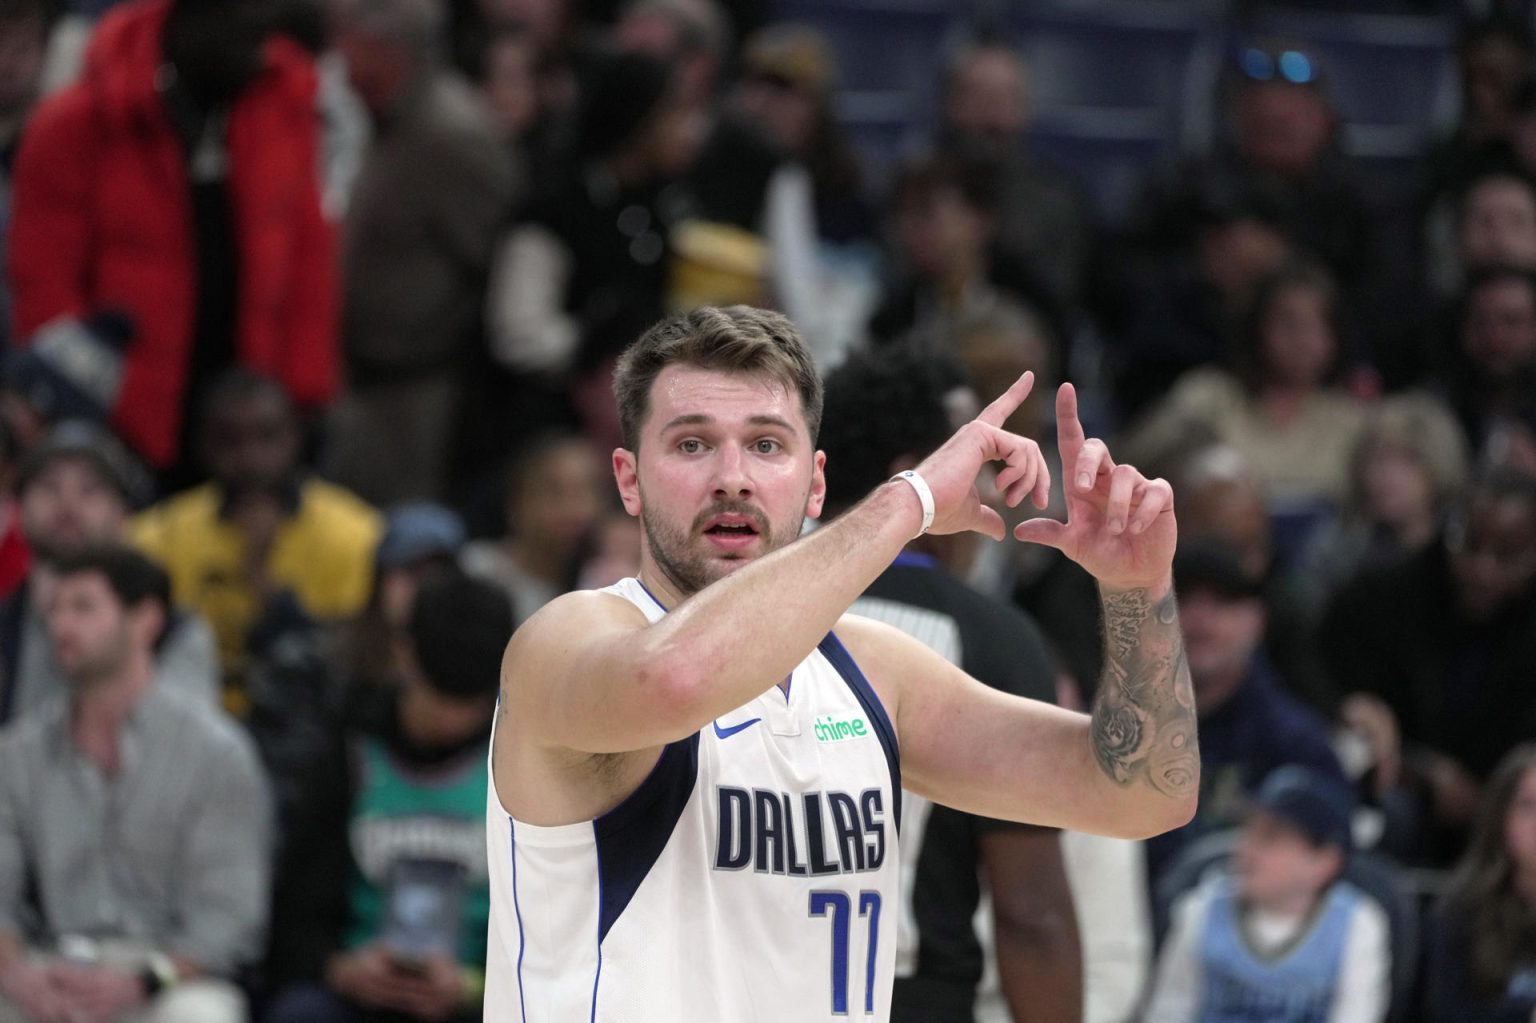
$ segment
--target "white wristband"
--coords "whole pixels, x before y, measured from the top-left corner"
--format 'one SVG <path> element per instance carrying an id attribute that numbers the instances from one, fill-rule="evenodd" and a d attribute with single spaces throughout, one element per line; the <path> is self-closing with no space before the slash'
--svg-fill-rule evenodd
<path id="1" fill-rule="evenodd" d="M 916 535 L 920 536 L 927 533 L 932 525 L 935 513 L 935 504 L 932 492 L 925 480 L 913 470 L 907 470 L 897 474 L 891 478 L 892 482 L 899 480 L 910 484 L 915 491 L 921 503 L 923 517 L 921 527 Z"/>

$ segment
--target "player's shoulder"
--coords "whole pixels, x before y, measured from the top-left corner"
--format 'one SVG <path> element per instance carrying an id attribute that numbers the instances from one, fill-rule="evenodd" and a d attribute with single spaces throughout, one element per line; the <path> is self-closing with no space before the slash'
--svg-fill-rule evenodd
<path id="1" fill-rule="evenodd" d="M 602 590 L 583 590 L 566 593 L 547 603 L 516 629 L 509 642 L 503 664 L 504 674 L 527 661 L 540 661 L 573 650 L 578 644 L 595 641 L 615 632 L 636 630 L 649 624 L 644 611 L 630 599 L 610 588 Z"/>

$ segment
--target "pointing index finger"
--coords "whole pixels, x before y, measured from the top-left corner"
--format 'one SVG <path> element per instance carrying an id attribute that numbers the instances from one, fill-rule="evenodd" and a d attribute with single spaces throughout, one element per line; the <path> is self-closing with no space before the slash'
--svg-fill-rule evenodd
<path id="1" fill-rule="evenodd" d="M 1077 455 L 1085 441 L 1085 434 L 1078 415 L 1078 405 L 1074 387 L 1070 382 L 1063 382 L 1057 392 L 1056 409 L 1057 443 L 1063 466 L 1068 467 L 1075 465 Z"/>
<path id="2" fill-rule="evenodd" d="M 1007 420 L 1018 408 L 1031 392 L 1034 381 L 1033 371 L 1027 371 L 1006 390 L 1006 391 L 987 406 L 978 416 L 977 420 L 1001 429 Z"/>

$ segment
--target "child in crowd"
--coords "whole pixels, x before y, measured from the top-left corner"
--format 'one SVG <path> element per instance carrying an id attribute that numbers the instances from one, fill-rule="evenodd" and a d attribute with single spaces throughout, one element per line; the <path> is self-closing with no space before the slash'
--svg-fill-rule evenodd
<path id="1" fill-rule="evenodd" d="M 1188 1023 L 1213 1021 L 1255 1023 L 1370 1023 L 1384 1019 L 1389 1000 L 1390 962 L 1388 923 L 1383 908 L 1340 876 L 1351 848 L 1352 796 L 1340 783 L 1305 767 L 1289 766 L 1273 772 L 1256 795 L 1253 811 L 1242 829 L 1232 864 L 1175 904 L 1172 927 L 1161 957 L 1145 1023 Z"/>

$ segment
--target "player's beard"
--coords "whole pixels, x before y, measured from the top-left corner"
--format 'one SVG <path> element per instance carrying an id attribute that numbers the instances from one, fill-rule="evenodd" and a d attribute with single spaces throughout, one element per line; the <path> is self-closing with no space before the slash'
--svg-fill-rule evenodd
<path id="1" fill-rule="evenodd" d="M 803 517 L 789 530 L 774 531 L 765 516 L 753 506 L 737 502 L 721 502 L 702 513 L 683 530 L 644 510 L 641 519 L 651 556 L 663 574 L 685 595 L 693 594 L 761 554 L 774 550 L 798 536 L 803 525 Z M 705 546 L 709 541 L 703 539 L 702 529 L 711 519 L 723 514 L 740 514 L 750 516 L 758 532 L 761 550 L 757 555 L 738 557 L 712 556 Z"/>

